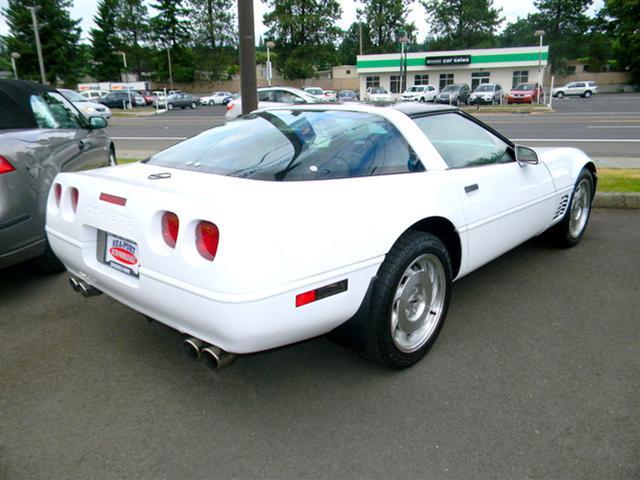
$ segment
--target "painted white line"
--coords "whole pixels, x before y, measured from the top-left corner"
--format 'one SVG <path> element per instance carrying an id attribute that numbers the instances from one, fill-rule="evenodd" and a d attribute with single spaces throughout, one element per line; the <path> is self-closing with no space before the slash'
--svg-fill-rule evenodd
<path id="1" fill-rule="evenodd" d="M 633 129 L 634 128 L 640 128 L 640 125 L 634 125 L 632 126 L 586 126 L 586 128 L 610 129 L 629 128 Z"/>
<path id="2" fill-rule="evenodd" d="M 511 139 L 512 141 L 517 142 L 545 142 L 568 143 L 640 143 L 640 139 Z"/>
<path id="3" fill-rule="evenodd" d="M 190 137 L 112 137 L 114 136 L 110 137 L 112 140 L 184 140 Z"/>

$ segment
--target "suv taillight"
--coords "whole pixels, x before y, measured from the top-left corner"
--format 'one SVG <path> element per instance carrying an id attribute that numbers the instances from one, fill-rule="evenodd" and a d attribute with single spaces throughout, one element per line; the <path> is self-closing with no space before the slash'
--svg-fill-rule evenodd
<path id="1" fill-rule="evenodd" d="M 0 174 L 8 173 L 14 171 L 15 169 L 11 163 L 4 157 L 0 155 Z"/>
<path id="2" fill-rule="evenodd" d="M 177 242 L 179 227 L 179 218 L 175 213 L 171 212 L 165 212 L 162 217 L 162 235 L 165 242 L 170 248 L 175 248 Z"/>
<path id="3" fill-rule="evenodd" d="M 232 102 L 230 102 L 226 105 L 226 109 L 227 111 L 233 109 L 235 106 L 236 105 Z"/>
<path id="4" fill-rule="evenodd" d="M 71 203 L 74 214 L 77 210 L 78 203 L 79 197 L 79 192 L 77 188 L 73 187 L 70 189 L 71 199 Z"/>
<path id="5" fill-rule="evenodd" d="M 211 222 L 201 221 L 196 225 L 196 247 L 201 256 L 207 260 L 213 261 L 217 252 L 219 240 L 219 230 L 217 226 Z"/>

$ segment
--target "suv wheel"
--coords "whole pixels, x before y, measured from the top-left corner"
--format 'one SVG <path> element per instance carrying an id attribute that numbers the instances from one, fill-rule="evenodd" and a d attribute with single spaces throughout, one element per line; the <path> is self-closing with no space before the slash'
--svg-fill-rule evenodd
<path id="1" fill-rule="evenodd" d="M 585 91 L 583 95 L 585 99 L 586 98 L 590 98 L 592 96 L 592 92 L 588 90 L 586 91 Z"/>
<path id="2" fill-rule="evenodd" d="M 564 94 L 561 90 L 559 93 L 558 91 L 556 95 L 557 97 L 558 98 L 563 98 L 564 96 Z"/>

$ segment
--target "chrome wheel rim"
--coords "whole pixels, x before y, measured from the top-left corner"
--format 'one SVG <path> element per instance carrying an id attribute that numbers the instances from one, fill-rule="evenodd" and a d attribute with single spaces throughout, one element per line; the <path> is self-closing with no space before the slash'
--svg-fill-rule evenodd
<path id="1" fill-rule="evenodd" d="M 411 353 L 416 351 L 426 344 L 434 332 L 443 313 L 446 291 L 446 282 L 444 266 L 439 258 L 432 254 L 423 254 L 412 261 L 403 274 L 396 288 L 391 307 L 391 335 L 395 346 L 402 352 Z"/>
<path id="2" fill-rule="evenodd" d="M 590 209 L 591 189 L 591 185 L 588 179 L 585 178 L 580 181 L 575 189 L 571 206 L 569 224 L 569 233 L 573 238 L 577 238 L 583 231 L 586 225 Z"/>

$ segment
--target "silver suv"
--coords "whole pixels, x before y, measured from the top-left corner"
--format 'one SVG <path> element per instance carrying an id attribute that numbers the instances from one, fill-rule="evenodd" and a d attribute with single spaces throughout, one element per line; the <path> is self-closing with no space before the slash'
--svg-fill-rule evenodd
<path id="1" fill-rule="evenodd" d="M 598 87 L 594 81 L 580 81 L 576 82 L 572 82 L 560 87 L 553 89 L 552 93 L 554 97 L 561 98 L 565 96 L 581 96 L 585 98 L 588 98 L 598 93 Z"/>

